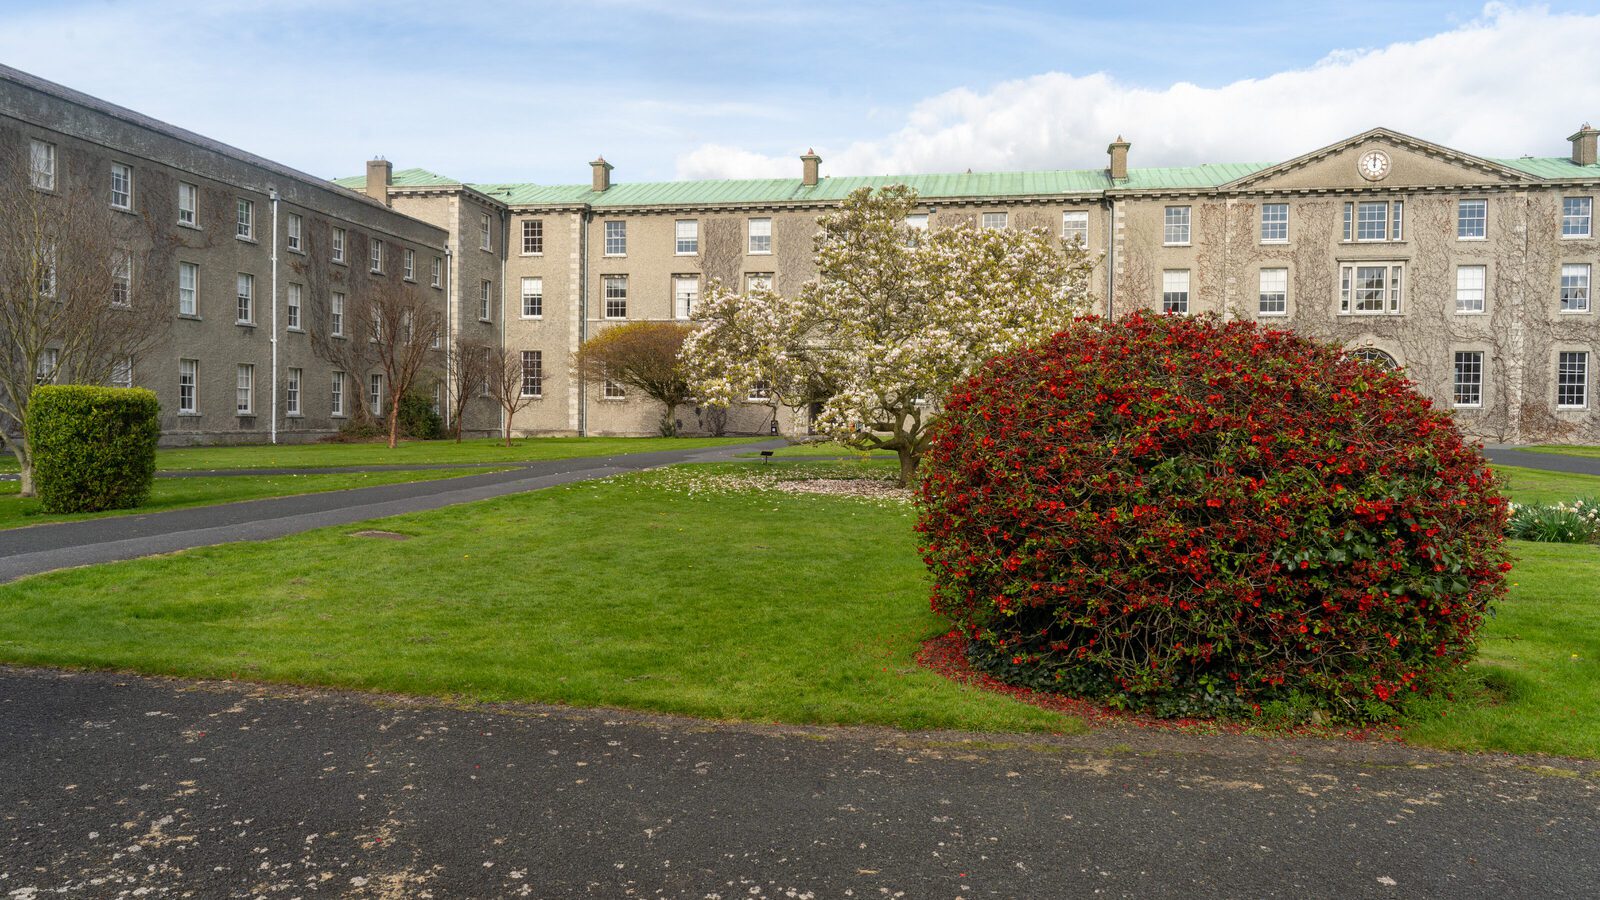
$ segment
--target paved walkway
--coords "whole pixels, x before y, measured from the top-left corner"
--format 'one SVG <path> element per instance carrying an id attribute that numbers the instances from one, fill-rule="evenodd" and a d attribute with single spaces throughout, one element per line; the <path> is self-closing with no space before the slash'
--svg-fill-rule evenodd
<path id="1" fill-rule="evenodd" d="M 0 896 L 41 900 L 47 896 L 651 897 L 717 898 L 1240 897 L 1260 898 L 1593 897 L 1600 882 L 1600 782 L 1593 763 L 1432 753 L 1398 746 L 1105 731 L 1078 738 L 985 737 L 876 730 L 717 725 L 619 712 L 537 707 L 467 709 L 387 697 L 0 668 Z"/>
<path id="2" fill-rule="evenodd" d="M 1537 453 L 1510 447 L 1487 447 L 1484 452 L 1491 462 L 1503 465 L 1514 466 L 1572 474 L 1600 475 L 1600 458 L 1583 457 L 1546 453 Z"/>
<path id="3" fill-rule="evenodd" d="M 754 449 L 782 445 L 782 441 L 717 447 L 532 462 L 504 471 L 439 480 L 396 484 L 198 507 L 140 515 L 126 515 L 0 531 L 0 582 L 56 569 L 139 557 L 228 542 L 269 539 L 318 528 L 431 509 L 676 463 L 727 460 Z"/>

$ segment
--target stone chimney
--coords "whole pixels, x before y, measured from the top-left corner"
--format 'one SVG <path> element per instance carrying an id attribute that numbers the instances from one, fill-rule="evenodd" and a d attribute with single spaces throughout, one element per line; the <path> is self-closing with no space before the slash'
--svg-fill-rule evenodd
<path id="1" fill-rule="evenodd" d="M 800 157 L 803 167 L 802 185 L 807 186 L 816 186 L 819 182 L 819 173 L 821 157 L 817 155 L 813 149 L 808 149 L 808 153 Z"/>
<path id="2" fill-rule="evenodd" d="M 1128 152 L 1131 145 L 1120 136 L 1108 146 L 1109 162 L 1108 171 L 1112 182 L 1125 182 L 1128 178 L 1128 169 L 1127 162 Z"/>
<path id="3" fill-rule="evenodd" d="M 608 190 L 611 185 L 610 174 L 614 167 L 601 156 L 590 163 L 592 170 L 592 191 L 597 192 L 603 192 Z"/>
<path id="4" fill-rule="evenodd" d="M 370 197 L 387 205 L 389 189 L 393 182 L 392 169 L 392 163 L 380 157 L 368 161 L 366 174 L 365 193 Z"/>
<path id="5" fill-rule="evenodd" d="M 1571 144 L 1571 159 L 1573 163 L 1584 166 L 1593 165 L 1597 162 L 1597 137 L 1600 133 L 1586 121 L 1577 133 L 1569 137 Z"/>

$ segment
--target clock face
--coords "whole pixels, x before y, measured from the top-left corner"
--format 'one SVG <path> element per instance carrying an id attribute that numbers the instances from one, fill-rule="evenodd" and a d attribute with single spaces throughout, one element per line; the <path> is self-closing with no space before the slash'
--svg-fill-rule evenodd
<path id="1" fill-rule="evenodd" d="M 1389 172 L 1391 163 L 1387 154 L 1380 150 L 1372 150 L 1361 156 L 1358 162 L 1358 171 L 1365 178 L 1370 181 L 1382 180 Z"/>

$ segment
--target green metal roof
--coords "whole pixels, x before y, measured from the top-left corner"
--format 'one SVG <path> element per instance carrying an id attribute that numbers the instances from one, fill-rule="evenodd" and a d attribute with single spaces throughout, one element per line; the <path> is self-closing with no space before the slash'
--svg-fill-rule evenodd
<path id="1" fill-rule="evenodd" d="M 1514 159 L 1495 159 L 1491 161 L 1532 175 L 1542 179 L 1558 180 L 1567 179 L 1600 179 L 1600 165 L 1581 166 L 1573 162 L 1567 157 L 1523 157 Z"/>
<path id="2" fill-rule="evenodd" d="M 1277 163 L 1237 163 L 1233 164 L 1205 164 L 1196 166 L 1167 168 L 1129 168 L 1129 178 L 1115 186 L 1120 189 L 1139 190 L 1213 188 L 1270 167 Z"/>
<path id="3" fill-rule="evenodd" d="M 419 187 L 462 184 L 459 180 L 450 178 L 421 168 L 409 168 L 392 172 L 392 184 L 401 187 Z M 365 190 L 366 179 L 365 175 L 333 179 L 335 183 L 343 187 L 358 191 Z"/>

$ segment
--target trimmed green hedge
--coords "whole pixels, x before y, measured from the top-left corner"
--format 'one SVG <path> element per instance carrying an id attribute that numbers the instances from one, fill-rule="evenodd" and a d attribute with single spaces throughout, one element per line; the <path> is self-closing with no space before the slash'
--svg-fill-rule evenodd
<path id="1" fill-rule="evenodd" d="M 137 507 L 148 498 L 155 472 L 155 452 L 160 433 L 158 400 L 151 390 L 136 388 L 114 388 L 84 385 L 47 385 L 34 389 L 27 414 L 27 435 L 33 463 L 36 489 L 45 511 L 55 513 L 83 512 Z"/>

